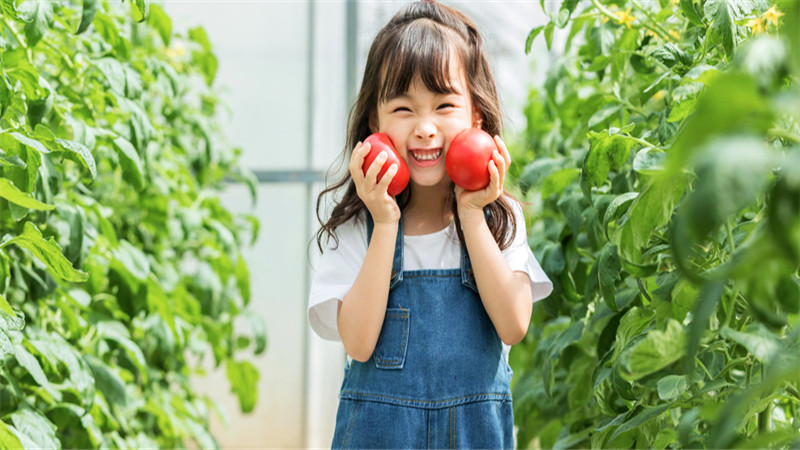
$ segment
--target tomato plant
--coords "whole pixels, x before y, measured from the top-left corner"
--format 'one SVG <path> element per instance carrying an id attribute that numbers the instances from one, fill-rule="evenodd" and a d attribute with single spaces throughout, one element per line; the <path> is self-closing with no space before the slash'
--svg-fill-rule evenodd
<path id="1" fill-rule="evenodd" d="M 445 163 L 447 172 L 453 182 L 464 189 L 472 191 L 484 189 L 490 183 L 489 165 L 493 152 L 498 149 L 493 138 L 486 132 L 478 128 L 468 128 L 456 135 L 451 142 L 446 155 Z"/>
<path id="2" fill-rule="evenodd" d="M 206 356 L 223 366 L 244 411 L 252 410 L 257 396 L 258 371 L 240 355 L 246 350 L 260 354 L 266 346 L 262 320 L 247 309 L 250 297 L 249 273 L 240 249 L 255 240 L 258 222 L 252 217 L 231 214 L 217 196 L 228 178 L 247 182 L 255 194 L 254 176 L 237 165 L 240 151 L 226 145 L 216 118 L 220 103 L 213 85 L 217 62 L 203 28 L 174 33 L 170 17 L 157 5 L 140 0 L 123 3 L 92 0 L 77 2 L 15 0 L 0 2 L 0 448 L 178 448 L 193 440 L 203 449 L 218 446 L 208 431 L 211 413 L 226 417 L 216 402 L 192 389 L 190 378 L 197 375 Z M 252 324 L 252 333 L 234 332 L 234 320 L 246 317 Z"/>
<path id="3" fill-rule="evenodd" d="M 543 85 L 530 91 L 524 145 L 514 148 L 513 176 L 518 177 L 520 194 L 530 203 L 530 243 L 555 287 L 553 295 L 535 305 L 531 330 L 525 340 L 511 351 L 519 446 L 601 448 L 794 448 L 800 445 L 800 204 L 800 48 L 800 2 L 698 0 L 616 1 L 592 0 L 588 2 L 565 1 L 549 12 L 550 21 L 530 31 L 527 48 L 539 37 L 553 50 L 555 30 L 565 30 L 563 54 L 552 66 Z"/>

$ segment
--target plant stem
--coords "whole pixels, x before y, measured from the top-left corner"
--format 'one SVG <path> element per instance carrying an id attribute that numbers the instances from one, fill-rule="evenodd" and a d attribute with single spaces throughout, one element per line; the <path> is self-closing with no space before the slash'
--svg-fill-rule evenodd
<path id="1" fill-rule="evenodd" d="M 642 24 L 647 28 L 656 33 L 664 39 L 670 41 L 674 40 L 667 30 L 663 28 L 653 16 L 652 12 L 643 7 L 635 0 L 632 1 L 633 5 L 639 10 L 645 14 L 648 18 L 663 34 L 660 34 L 655 30 L 648 25 L 650 24 Z"/>

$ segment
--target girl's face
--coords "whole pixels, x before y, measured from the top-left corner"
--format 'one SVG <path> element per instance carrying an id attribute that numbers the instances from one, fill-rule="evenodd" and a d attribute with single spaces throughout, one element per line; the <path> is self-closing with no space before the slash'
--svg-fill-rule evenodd
<path id="1" fill-rule="evenodd" d="M 445 170 L 445 156 L 451 141 L 459 132 L 471 127 L 479 121 L 480 113 L 472 107 L 464 75 L 459 64 L 451 64 L 451 84 L 455 92 L 446 94 L 440 94 L 430 91 L 418 77 L 414 78 L 407 92 L 378 105 L 377 116 L 377 127 L 372 123 L 372 132 L 381 132 L 388 135 L 399 153 L 409 166 L 411 182 L 419 186 L 449 185 L 450 179 Z"/>

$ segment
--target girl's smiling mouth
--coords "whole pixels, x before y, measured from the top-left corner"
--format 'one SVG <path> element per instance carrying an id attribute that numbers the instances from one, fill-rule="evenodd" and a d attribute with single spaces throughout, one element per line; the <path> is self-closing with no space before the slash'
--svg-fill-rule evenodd
<path id="1" fill-rule="evenodd" d="M 409 149 L 409 154 L 411 155 L 411 159 L 419 166 L 430 166 L 436 164 L 442 155 L 442 148 L 434 148 L 430 149 Z"/>

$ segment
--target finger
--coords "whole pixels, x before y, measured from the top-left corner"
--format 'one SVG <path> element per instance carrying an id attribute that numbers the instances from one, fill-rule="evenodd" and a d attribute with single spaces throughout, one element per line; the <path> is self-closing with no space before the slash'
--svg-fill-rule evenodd
<path id="1" fill-rule="evenodd" d="M 499 135 L 495 137 L 495 141 L 506 163 L 506 167 L 510 167 L 511 161 L 510 153 L 507 147 L 500 137 Z"/>
<path id="2" fill-rule="evenodd" d="M 495 164 L 501 174 L 503 174 L 506 170 L 506 161 L 501 155 L 499 151 L 495 150 L 492 155 L 492 160 Z"/>
<path id="3" fill-rule="evenodd" d="M 352 153 L 349 165 L 349 170 L 354 180 L 359 183 L 363 180 L 364 176 L 362 168 L 364 160 L 370 149 L 370 144 L 359 142 L 354 149 Z"/>
<path id="4" fill-rule="evenodd" d="M 381 152 L 375 159 L 370 166 L 367 171 L 366 175 L 367 181 L 368 179 L 372 185 L 377 184 L 377 177 L 388 157 L 387 152 Z"/>
<path id="5" fill-rule="evenodd" d="M 495 151 L 493 156 L 494 156 L 493 162 L 494 162 L 498 171 L 499 177 L 499 185 L 502 189 L 504 182 L 505 175 L 507 171 L 506 162 L 504 158 L 500 154 L 498 151 Z"/>
<path id="6" fill-rule="evenodd" d="M 387 191 L 390 184 L 392 180 L 398 171 L 399 169 L 397 164 L 391 164 L 378 183 L 377 188 L 381 191 Z"/>
<path id="7" fill-rule="evenodd" d="M 489 164 L 490 180 L 489 187 L 491 191 L 498 192 L 500 187 L 503 185 L 500 182 L 501 175 L 496 162 L 493 159 Z"/>

